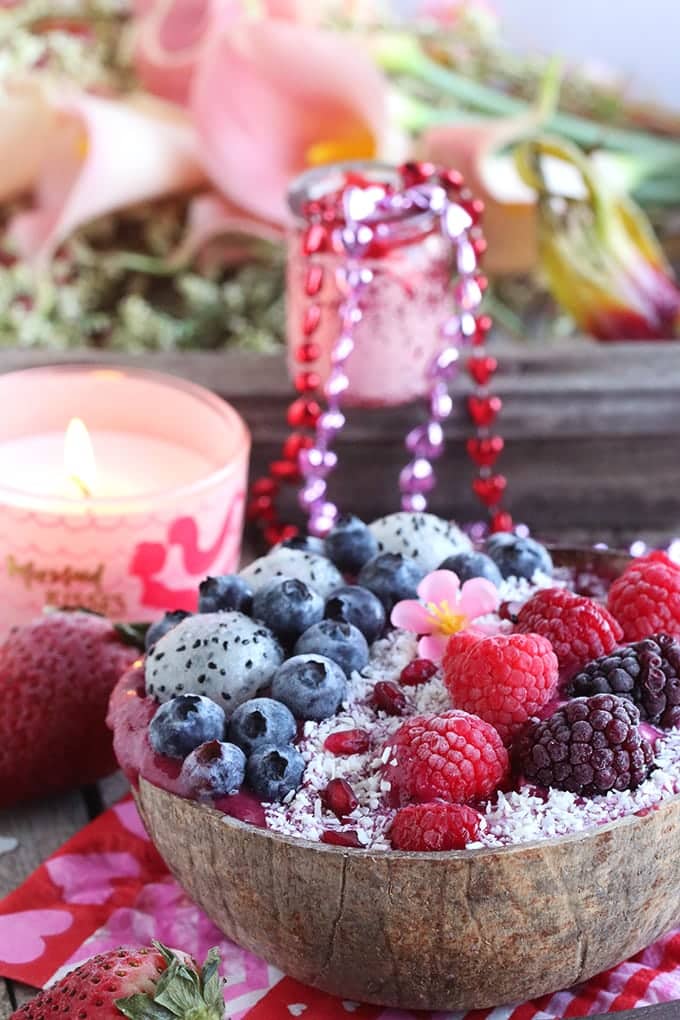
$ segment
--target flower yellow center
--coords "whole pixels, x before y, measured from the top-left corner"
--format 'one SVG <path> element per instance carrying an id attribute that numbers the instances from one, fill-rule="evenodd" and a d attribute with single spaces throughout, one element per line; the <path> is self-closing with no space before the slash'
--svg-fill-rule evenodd
<path id="1" fill-rule="evenodd" d="M 430 602 L 425 605 L 429 616 L 435 621 L 438 632 L 447 636 L 457 633 L 468 626 L 469 620 L 465 614 L 451 608 L 447 600 L 438 604 Z"/>
<path id="2" fill-rule="evenodd" d="M 308 165 L 313 167 L 331 163 L 359 159 L 373 159 L 376 155 L 376 148 L 375 139 L 370 131 L 365 128 L 358 128 L 351 133 L 340 137 L 320 139 L 309 146 L 305 154 Z"/>

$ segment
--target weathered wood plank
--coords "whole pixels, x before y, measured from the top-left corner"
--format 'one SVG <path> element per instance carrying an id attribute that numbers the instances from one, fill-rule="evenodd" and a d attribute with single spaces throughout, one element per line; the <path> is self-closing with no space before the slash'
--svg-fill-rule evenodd
<path id="1" fill-rule="evenodd" d="M 84 801 L 79 791 L 46 800 L 28 803 L 0 812 L 0 834 L 16 838 L 18 845 L 16 851 L 0 856 L 0 897 L 4 896 L 19 885 L 34 869 L 89 820 Z"/>
<path id="2" fill-rule="evenodd" d="M 122 772 L 117 772 L 98 783 L 103 810 L 107 809 L 121 799 L 130 789 L 129 783 Z"/>
<path id="3" fill-rule="evenodd" d="M 7 982 L 0 980 L 0 1020 L 8 1020 L 14 1010 L 14 1006 L 10 994 L 9 986 Z"/>
<path id="4" fill-rule="evenodd" d="M 499 342 L 494 349 L 501 363 L 496 387 L 505 402 L 500 427 L 508 445 L 499 467 L 509 478 L 508 503 L 515 516 L 546 536 L 572 540 L 580 533 L 612 543 L 644 534 L 662 541 L 680 531 L 680 344 L 594 344 L 582 340 L 540 345 Z M 1 351 L 0 372 L 35 364 L 81 359 L 106 364 L 121 362 L 173 372 L 212 387 L 234 403 L 247 419 L 254 437 L 252 472 L 259 474 L 278 453 L 286 433 L 285 410 L 291 394 L 282 356 L 259 356 L 238 351 L 175 353 L 136 357 L 89 351 L 58 355 L 45 352 Z M 348 423 L 336 446 L 342 463 L 331 485 L 342 504 L 369 518 L 395 508 L 397 475 L 404 462 L 403 435 L 423 416 L 421 405 L 348 412 Z M 469 387 L 463 378 L 453 386 L 459 398 L 446 429 L 448 447 L 438 469 L 441 482 L 431 501 L 433 511 L 470 520 L 482 515 L 470 489 L 472 470 L 464 449 L 470 430 L 462 397 Z"/>

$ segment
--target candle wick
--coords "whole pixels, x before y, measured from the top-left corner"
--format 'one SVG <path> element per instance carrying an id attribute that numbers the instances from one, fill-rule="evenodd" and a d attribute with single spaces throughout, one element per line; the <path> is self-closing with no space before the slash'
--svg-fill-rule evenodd
<path id="1" fill-rule="evenodd" d="M 69 480 L 73 482 L 80 491 L 81 495 L 86 498 L 91 498 L 92 492 L 85 482 L 77 475 L 69 475 Z"/>

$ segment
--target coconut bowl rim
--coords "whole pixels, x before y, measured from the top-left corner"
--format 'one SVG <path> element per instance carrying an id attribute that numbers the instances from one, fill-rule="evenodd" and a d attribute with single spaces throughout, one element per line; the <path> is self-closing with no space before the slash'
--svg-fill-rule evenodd
<path id="1" fill-rule="evenodd" d="M 680 792 L 646 809 L 641 809 L 645 813 L 634 812 L 601 824 L 596 823 L 576 832 L 495 847 L 479 847 L 471 849 L 444 851 L 406 851 L 391 849 L 372 850 L 358 847 L 345 847 L 278 832 L 228 815 L 209 805 L 186 798 L 153 783 L 140 774 L 137 785 L 132 789 L 138 807 L 143 785 L 186 804 L 192 810 L 206 811 L 227 828 L 249 830 L 252 834 L 295 849 L 308 850 L 334 855 L 384 860 L 410 860 L 440 862 L 452 860 L 479 860 L 497 856 L 540 850 L 544 847 L 556 847 L 578 842 L 593 835 L 610 832 L 621 827 L 642 822 L 651 814 L 670 809 L 680 798 Z M 556 543 L 545 543 L 559 566 L 568 566 L 570 558 L 586 562 L 592 558 L 623 562 L 633 559 L 628 550 L 616 548 L 599 549 L 588 545 L 563 545 Z"/>

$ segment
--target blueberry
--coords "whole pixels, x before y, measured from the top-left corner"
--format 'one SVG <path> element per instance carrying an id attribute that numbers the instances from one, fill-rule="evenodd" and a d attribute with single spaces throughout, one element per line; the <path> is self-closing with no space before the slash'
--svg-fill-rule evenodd
<path id="1" fill-rule="evenodd" d="M 385 612 L 382 603 L 370 590 L 358 586 L 347 586 L 337 589 L 326 602 L 324 618 L 352 624 L 361 631 L 369 644 L 378 639 L 384 631 L 386 620 Z"/>
<path id="2" fill-rule="evenodd" d="M 220 740 L 224 734 L 226 720 L 223 709 L 208 697 L 191 694 L 184 694 L 173 698 L 159 706 L 149 725 L 149 740 L 155 752 L 174 758 L 184 758 L 197 747 L 207 741 Z"/>
<path id="3" fill-rule="evenodd" d="M 522 537 L 506 532 L 500 532 L 490 536 L 486 544 L 486 552 L 497 565 L 503 577 L 517 576 L 531 580 L 538 569 L 551 577 L 553 569 L 552 561 L 548 550 L 542 545 L 533 539 L 526 537 Z"/>
<path id="4" fill-rule="evenodd" d="M 383 553 L 368 561 L 359 573 L 358 580 L 359 585 L 367 588 L 380 599 L 388 616 L 396 603 L 403 600 L 417 598 L 417 588 L 426 572 L 416 561 L 399 553 Z"/>
<path id="5" fill-rule="evenodd" d="M 369 661 L 369 651 L 366 639 L 361 631 L 357 627 L 350 623 L 329 619 L 325 619 L 307 629 L 297 641 L 294 648 L 295 655 L 314 654 L 323 656 L 338 664 L 347 676 L 355 670 L 361 671 Z"/>
<path id="6" fill-rule="evenodd" d="M 264 747 L 249 758 L 247 766 L 247 776 L 248 782 L 254 793 L 265 802 L 281 801 L 292 791 L 297 790 L 301 784 L 305 768 L 305 761 L 295 747 L 290 745 L 282 747 Z"/>
<path id="7" fill-rule="evenodd" d="M 251 611 L 253 594 L 252 590 L 246 581 L 238 575 L 228 574 L 215 577 L 207 577 L 199 584 L 199 603 L 198 612 L 203 613 L 209 613 L 230 610 L 235 610 L 248 615 Z"/>
<path id="8" fill-rule="evenodd" d="M 299 535 L 288 539 L 283 540 L 276 548 L 288 548 L 323 556 L 326 555 L 324 549 L 324 543 L 322 539 L 313 536 L 305 535 Z"/>
<path id="9" fill-rule="evenodd" d="M 377 540 L 364 522 L 354 515 L 348 514 L 339 517 L 333 529 L 326 538 L 324 543 L 325 553 L 340 570 L 353 575 L 357 574 L 365 563 L 377 554 L 378 549 Z"/>
<path id="10" fill-rule="evenodd" d="M 242 750 L 233 744 L 216 740 L 212 740 L 197 747 L 184 761 L 179 779 L 182 790 L 189 796 L 200 798 L 226 796 L 237 792 L 245 780 L 246 758 Z"/>
<path id="11" fill-rule="evenodd" d="M 297 734 L 297 723 L 289 709 L 281 702 L 265 697 L 259 697 L 246 702 L 239 706 L 230 719 L 228 731 L 229 740 L 240 747 L 249 755 L 265 746 L 282 746 L 290 743 Z"/>
<path id="12" fill-rule="evenodd" d="M 285 645 L 292 646 L 300 635 L 323 617 L 324 605 L 322 597 L 300 580 L 293 578 L 274 578 L 256 592 L 253 599 L 253 614 L 255 618 L 263 621 Z"/>
<path id="13" fill-rule="evenodd" d="M 281 665 L 274 676 L 271 689 L 272 697 L 286 705 L 297 719 L 321 721 L 335 714 L 340 706 L 346 694 L 346 675 L 338 664 L 321 655 L 310 654 L 295 656 Z"/>
<path id="14" fill-rule="evenodd" d="M 480 552 L 463 552 L 449 556 L 437 569 L 453 571 L 457 574 L 461 582 L 480 577 L 488 580 L 498 587 L 502 583 L 503 577 L 495 562 L 488 556 Z"/>
<path id="15" fill-rule="evenodd" d="M 147 652 L 155 645 L 157 641 L 184 619 L 192 614 L 182 610 L 176 610 L 171 612 L 166 612 L 161 619 L 151 624 L 146 633 L 145 638 L 145 649 Z"/>

